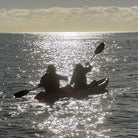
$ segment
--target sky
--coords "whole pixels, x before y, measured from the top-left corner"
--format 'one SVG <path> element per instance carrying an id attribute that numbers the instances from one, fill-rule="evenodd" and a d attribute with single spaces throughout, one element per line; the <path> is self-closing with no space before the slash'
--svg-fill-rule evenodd
<path id="1" fill-rule="evenodd" d="M 0 0 L 0 32 L 84 32 L 82 31 L 89 32 L 96 32 L 117 31 L 134 32 L 138 32 L 138 0 Z"/>

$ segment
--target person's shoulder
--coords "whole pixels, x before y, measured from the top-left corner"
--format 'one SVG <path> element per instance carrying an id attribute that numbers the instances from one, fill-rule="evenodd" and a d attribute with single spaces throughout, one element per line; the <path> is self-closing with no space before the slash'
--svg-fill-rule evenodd
<path id="1" fill-rule="evenodd" d="M 48 76 L 48 73 L 46 73 L 41 77 L 45 77 Z"/>

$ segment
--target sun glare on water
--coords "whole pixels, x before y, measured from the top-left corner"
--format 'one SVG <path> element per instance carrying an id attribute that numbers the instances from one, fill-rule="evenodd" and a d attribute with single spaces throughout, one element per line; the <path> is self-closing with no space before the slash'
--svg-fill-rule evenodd
<path id="1" fill-rule="evenodd" d="M 92 98 L 85 99 L 81 100 L 77 100 L 72 98 L 68 99 L 61 99 L 55 102 L 54 105 L 50 106 L 45 103 L 40 103 L 36 100 L 34 100 L 34 96 L 39 92 L 34 90 L 29 93 L 23 103 L 18 101 L 17 112 L 10 112 L 14 116 L 18 116 L 21 114 L 28 114 L 28 111 L 31 112 L 31 116 L 36 116 L 33 118 L 29 118 L 30 125 L 33 129 L 38 130 L 42 132 L 48 132 L 52 135 L 67 137 L 83 137 L 90 136 L 99 137 L 105 136 L 105 133 L 111 131 L 103 127 L 106 117 L 109 113 L 105 111 L 109 108 L 106 99 L 108 95 L 93 96 Z M 22 73 L 28 75 L 27 81 L 25 82 L 31 86 L 37 86 L 42 76 L 46 71 L 48 64 L 55 64 L 57 73 L 68 77 L 68 81 L 61 81 L 60 83 L 61 87 L 69 84 L 73 71 L 75 64 L 80 63 L 85 66 L 85 65 L 91 58 L 94 54 L 94 51 L 97 46 L 102 40 L 102 34 L 86 33 L 79 33 L 73 32 L 71 33 L 52 33 L 30 34 L 25 34 L 24 45 L 29 45 L 24 49 L 23 47 L 23 54 L 26 54 L 26 68 L 22 69 Z M 103 63 L 112 59 L 107 60 L 108 58 L 106 54 L 102 57 L 102 59 L 100 55 L 95 58 L 90 63 L 93 67 L 91 72 L 87 74 L 88 83 L 93 80 L 100 76 L 100 70 Z M 39 133 L 35 132 L 37 137 L 43 137 L 46 135 Z M 102 76 L 107 75 L 102 73 Z"/>
<path id="2" fill-rule="evenodd" d="M 106 95 L 102 97 L 100 96 L 95 97 L 93 98 L 95 99 L 86 101 L 84 100 L 77 100 L 71 99 L 68 101 L 59 101 L 54 105 L 54 109 L 50 111 L 50 115 L 49 117 L 45 119 L 46 118 L 41 119 L 41 121 L 37 120 L 34 124 L 35 127 L 40 129 L 41 130 L 45 130 L 47 129 L 58 136 L 68 137 L 87 136 L 93 136 L 97 137 L 102 136 L 104 137 L 106 132 L 109 132 L 110 130 L 103 127 L 101 127 L 105 120 L 105 118 L 109 113 L 105 111 L 104 106 L 100 103 L 104 101 L 101 100 L 101 98 L 107 98 L 107 95 Z M 107 106 L 107 108 L 111 108 L 109 107 Z M 100 129 L 97 128 L 100 127 Z"/>

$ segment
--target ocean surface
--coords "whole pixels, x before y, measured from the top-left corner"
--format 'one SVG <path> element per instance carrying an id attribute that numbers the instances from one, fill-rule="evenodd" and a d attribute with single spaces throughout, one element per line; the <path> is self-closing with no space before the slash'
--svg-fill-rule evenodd
<path id="1" fill-rule="evenodd" d="M 86 33 L 79 33 L 72 32 L 68 33 L 1 33 L 0 36 L 0 138 L 77 138 L 134 138 L 138 137 L 138 33 L 91 33 L 93 32 Z M 57 69 L 57 73 L 68 76 L 68 81 L 60 81 L 61 87 L 69 84 L 73 69 L 76 63 L 82 63 L 83 65 L 90 60 L 94 53 L 95 48 L 103 41 L 105 44 L 105 49 L 90 62 L 93 67 L 91 72 L 87 74 L 88 82 L 106 77 L 110 78 L 109 84 L 107 88 L 109 92 L 101 95 L 92 95 L 87 98 L 80 100 L 72 98 L 64 98 L 57 101 L 51 105 L 45 102 L 41 102 L 34 99 L 36 94 L 44 89 L 38 89 L 30 92 L 22 98 L 16 98 L 13 96 L 16 92 L 27 89 L 31 89 L 37 86 L 41 77 L 45 72 L 48 64 L 54 64 Z"/>

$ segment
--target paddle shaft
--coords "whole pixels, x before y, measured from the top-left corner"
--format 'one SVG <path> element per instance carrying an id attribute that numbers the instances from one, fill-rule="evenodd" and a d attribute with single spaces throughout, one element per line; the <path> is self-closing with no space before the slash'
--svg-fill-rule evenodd
<path id="1" fill-rule="evenodd" d="M 96 54 L 95 53 L 89 61 L 90 63 L 92 61 Z"/>
<path id="2" fill-rule="evenodd" d="M 36 89 L 40 87 L 38 86 L 34 88 L 27 91 L 31 91 Z"/>

